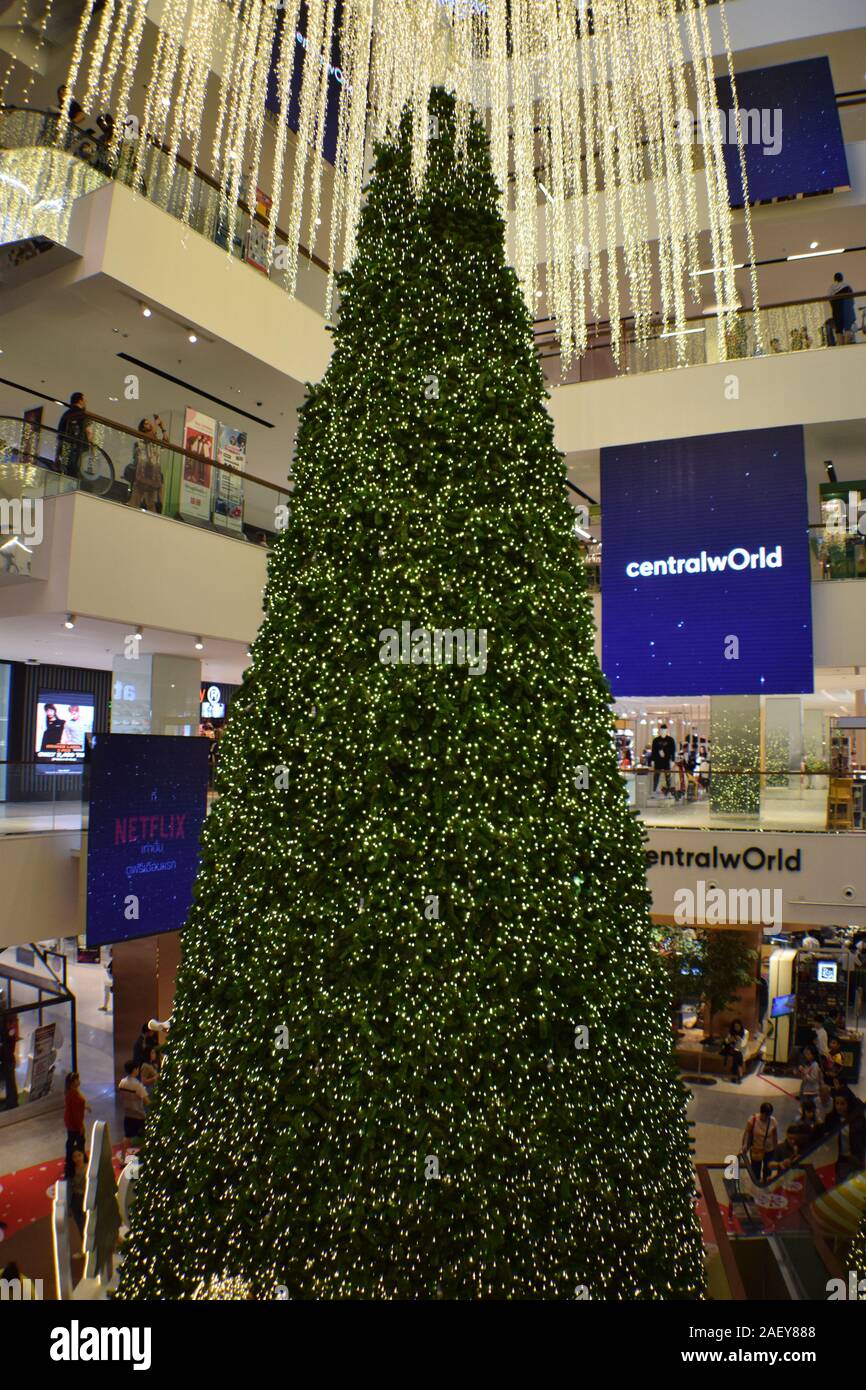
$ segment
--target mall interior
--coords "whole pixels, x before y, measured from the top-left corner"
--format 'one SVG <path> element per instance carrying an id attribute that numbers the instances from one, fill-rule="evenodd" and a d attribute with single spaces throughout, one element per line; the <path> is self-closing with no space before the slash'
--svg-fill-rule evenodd
<path id="1" fill-rule="evenodd" d="M 163 70 L 171 5 L 1 0 L 0 18 L 0 528 L 0 1273 L 48 1300 L 104 1299 L 116 1284 L 150 1104 L 167 1051 L 198 828 L 219 798 L 220 747 L 260 624 L 269 561 L 291 514 L 295 436 L 308 385 L 323 378 L 332 356 L 335 173 L 327 138 L 304 159 L 298 117 L 258 116 L 262 161 L 227 188 L 214 134 L 222 88 L 207 63 L 183 127 L 148 132 L 173 89 Z M 635 317 L 625 261 L 589 246 L 606 263 L 602 290 L 571 353 L 560 339 L 562 292 L 539 234 L 529 313 L 595 623 L 596 655 L 609 684 L 618 773 L 641 827 L 656 947 L 671 974 L 673 1053 L 688 1096 L 693 1181 L 711 1299 L 825 1301 L 831 1280 L 848 1279 L 849 1251 L 866 1214 L 866 335 L 866 17 L 860 0 L 702 1 L 714 78 L 725 80 L 731 54 L 742 105 L 779 119 L 780 141 L 740 142 L 752 185 L 748 205 L 726 186 L 732 305 L 721 303 L 716 258 L 726 254 L 698 150 L 691 189 L 700 267 L 682 317 Z M 181 883 L 157 924 L 117 919 L 102 872 L 120 841 L 169 842 L 186 816 L 193 835 L 176 854 Z M 96 1258 L 94 1202 L 115 1187 L 120 1235 L 108 1270 Z M 520 169 L 506 201 L 508 263 L 521 258 Z M 658 290 L 662 218 L 645 205 L 651 295 Z M 533 219 L 556 207 L 539 154 L 529 194 Z M 104 761 L 114 735 L 153 751 L 119 756 L 122 796 Z M 318 215 L 292 197 L 318 163 Z M 587 201 L 612 202 L 601 161 Z M 299 240 L 293 294 L 283 268 Z M 332 63 L 321 100 L 344 81 Z M 670 4 L 687 32 L 690 3 Z M 128 816 L 135 789 L 149 816 Z M 167 739 L 192 750 L 179 762 Z"/>

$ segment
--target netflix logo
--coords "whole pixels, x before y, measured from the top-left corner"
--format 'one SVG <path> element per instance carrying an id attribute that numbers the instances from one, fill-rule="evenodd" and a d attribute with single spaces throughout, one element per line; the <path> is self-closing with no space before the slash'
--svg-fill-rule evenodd
<path id="1" fill-rule="evenodd" d="M 160 839 L 165 840 L 182 840 L 186 838 L 185 833 L 186 813 L 163 815 L 140 815 L 115 818 L 114 842 L 115 846 Z"/>

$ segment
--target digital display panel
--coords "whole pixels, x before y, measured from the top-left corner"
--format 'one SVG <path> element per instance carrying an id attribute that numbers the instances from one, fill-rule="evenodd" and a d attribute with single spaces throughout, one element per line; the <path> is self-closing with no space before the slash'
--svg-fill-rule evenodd
<path id="1" fill-rule="evenodd" d="M 771 1009 L 771 1017 L 776 1018 L 794 1014 L 796 1005 L 796 997 L 793 993 L 787 995 L 777 996 L 773 999 Z"/>
<path id="2" fill-rule="evenodd" d="M 818 963 L 817 970 L 817 978 L 819 982 L 837 984 L 838 966 L 836 962 L 823 961 Z"/>
<path id="3" fill-rule="evenodd" d="M 813 690 L 810 562 L 808 548 L 806 475 L 801 425 L 627 445 L 601 450 L 602 536 L 602 665 L 615 697 L 807 693 Z"/>
<path id="4" fill-rule="evenodd" d="M 94 731 L 94 698 L 92 694 L 57 691 L 39 691 L 37 697 L 35 739 L 35 753 L 38 761 L 56 763 L 84 761 L 86 736 Z"/>
<path id="5" fill-rule="evenodd" d="M 94 946 L 180 929 L 186 922 L 199 863 L 199 838 L 206 811 L 208 775 L 208 741 L 202 738 L 112 734 L 95 736 L 90 757 L 90 804 L 87 868 L 87 944 Z"/>
<path id="6" fill-rule="evenodd" d="M 323 135 L 320 139 L 323 155 L 330 163 L 335 164 L 338 128 L 340 95 L 344 81 L 340 61 L 339 36 L 341 23 L 342 7 L 338 0 L 335 10 L 327 85 L 325 124 Z M 292 58 L 294 64 L 290 86 L 287 120 L 289 127 L 297 134 L 300 118 L 300 93 L 301 77 L 308 53 L 307 26 L 307 4 L 301 4 Z M 268 77 L 266 108 L 276 114 L 280 109 L 277 63 L 281 28 L 284 22 L 284 13 L 278 9 L 272 61 Z"/>
<path id="7" fill-rule="evenodd" d="M 750 203 L 825 192 L 851 185 L 829 59 L 821 57 L 735 73 Z M 745 201 L 736 132 L 736 115 L 728 76 L 715 79 L 730 202 L 733 207 L 742 206 Z"/>

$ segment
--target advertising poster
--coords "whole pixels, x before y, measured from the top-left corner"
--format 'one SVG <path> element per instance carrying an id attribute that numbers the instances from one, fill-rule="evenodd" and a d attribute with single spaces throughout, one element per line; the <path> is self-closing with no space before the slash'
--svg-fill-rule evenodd
<path id="1" fill-rule="evenodd" d="M 199 838 L 206 811 L 209 748 L 207 739 L 150 735 L 100 735 L 94 740 L 91 758 L 91 791 L 87 862 L 86 938 L 89 948 L 182 928 L 188 915 L 199 862 Z"/>
<path id="2" fill-rule="evenodd" d="M 187 519 L 208 523 L 210 516 L 212 462 L 215 449 L 216 424 L 213 418 L 207 416 L 192 408 L 187 408 L 184 417 L 183 445 L 194 457 L 184 457 L 179 508 L 180 514 Z"/>
<path id="3" fill-rule="evenodd" d="M 803 426 L 785 426 L 607 448 L 601 450 L 601 484 L 604 531 L 601 570 L 602 608 L 602 666 L 615 696 L 650 697 L 809 693 L 813 688 L 811 584 Z"/>
<path id="4" fill-rule="evenodd" d="M 266 275 L 269 273 L 269 268 L 267 251 L 268 233 L 267 229 L 258 222 L 253 220 L 249 228 L 246 240 L 245 257 L 246 263 Z"/>
<path id="5" fill-rule="evenodd" d="M 55 763 L 84 761 L 86 734 L 92 734 L 94 722 L 94 698 L 92 694 L 55 691 L 39 691 L 37 697 L 35 743 L 37 761 Z"/>
<path id="6" fill-rule="evenodd" d="M 213 521 L 218 526 L 240 534 L 242 529 L 244 498 L 244 487 L 242 479 L 214 468 L 213 507 Z M 218 428 L 217 461 L 227 467 L 243 472 L 246 462 L 246 433 L 220 424 Z"/>
<path id="7" fill-rule="evenodd" d="M 56 1046 L 56 1023 L 51 1023 L 35 1028 L 32 1037 L 29 1083 L 29 1101 L 33 1102 L 47 1096 L 51 1090 L 57 1055 Z"/>

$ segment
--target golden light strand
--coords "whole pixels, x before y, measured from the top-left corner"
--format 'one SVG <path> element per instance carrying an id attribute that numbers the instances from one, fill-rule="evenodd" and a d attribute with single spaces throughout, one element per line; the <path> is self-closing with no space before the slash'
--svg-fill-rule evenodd
<path id="1" fill-rule="evenodd" d="M 544 261 L 548 308 L 559 333 L 563 368 L 587 347 L 587 321 L 607 313 L 614 356 L 620 358 L 623 312 L 633 315 L 636 342 L 646 345 L 657 317 L 676 334 L 679 361 L 685 361 L 686 296 L 699 288 L 701 216 L 696 184 L 704 181 L 722 357 L 739 308 L 733 264 L 732 218 L 716 105 L 713 49 L 705 0 L 518 0 L 343 0 L 339 44 L 342 78 L 330 209 L 328 310 L 333 303 L 333 274 L 352 259 L 370 143 L 395 134 L 403 111 L 411 111 L 413 185 L 419 193 L 425 178 L 430 127 L 428 105 L 431 85 L 443 85 L 457 96 L 457 151 L 462 150 L 471 106 L 484 113 L 489 128 L 494 175 L 501 190 L 513 260 L 528 306 L 536 314 L 539 261 Z M 232 249 L 242 177 L 255 189 L 262 156 L 263 115 L 273 63 L 279 109 L 273 148 L 268 253 L 272 259 L 289 154 L 285 117 L 298 64 L 302 62 L 287 224 L 285 287 L 295 292 L 302 230 L 315 245 L 320 228 L 336 0 L 308 0 L 305 41 L 296 41 L 300 0 L 166 0 L 151 57 L 143 58 L 143 0 L 108 0 L 92 36 L 85 97 L 107 103 L 120 73 L 116 107 L 122 124 L 133 79 L 149 63 L 134 173 L 141 179 L 150 160 L 149 193 L 159 201 L 178 196 L 173 156 L 199 153 L 209 72 L 217 73 L 211 167 L 220 182 L 222 215 Z M 704 128 L 703 161 L 676 123 L 692 96 Z M 72 96 L 93 14 L 92 3 L 82 16 L 66 83 Z M 759 309 L 740 120 L 736 117 L 747 204 L 744 213 L 754 308 Z M 736 96 L 725 5 L 718 6 L 735 106 Z M 187 178 L 181 216 L 190 220 L 192 184 Z M 763 323 L 755 312 L 757 344 L 763 346 Z M 278 6 L 284 23 L 274 55 Z M 170 158 L 157 158 L 159 144 L 167 144 Z"/>

